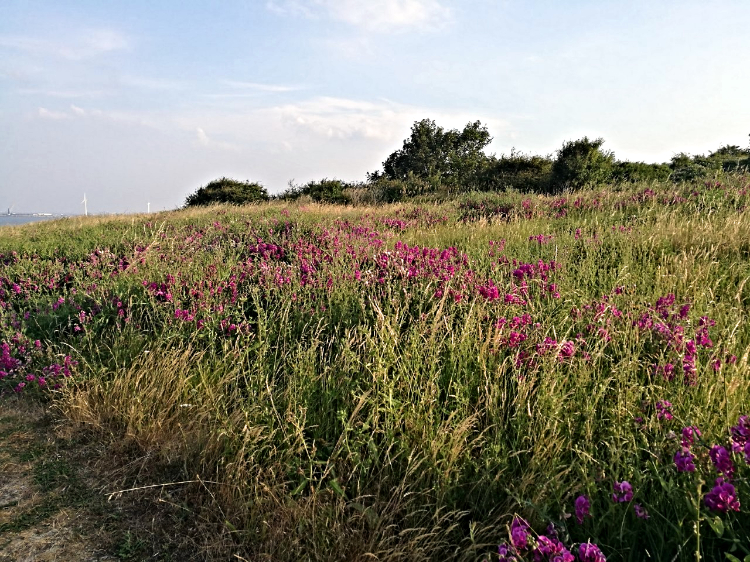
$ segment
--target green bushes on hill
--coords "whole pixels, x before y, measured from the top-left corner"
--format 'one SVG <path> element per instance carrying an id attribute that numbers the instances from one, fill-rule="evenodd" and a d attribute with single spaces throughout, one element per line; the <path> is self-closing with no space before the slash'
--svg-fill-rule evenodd
<path id="1" fill-rule="evenodd" d="M 187 197 L 185 203 L 186 207 L 207 205 L 219 203 L 238 204 L 242 204 L 260 201 L 267 201 L 269 197 L 265 188 L 260 183 L 245 181 L 244 182 L 224 177 L 222 177 L 209 183 Z"/>

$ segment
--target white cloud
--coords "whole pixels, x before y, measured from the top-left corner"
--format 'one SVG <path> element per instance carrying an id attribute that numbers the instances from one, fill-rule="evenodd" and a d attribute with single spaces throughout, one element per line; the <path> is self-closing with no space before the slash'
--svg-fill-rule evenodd
<path id="1" fill-rule="evenodd" d="M 231 80 L 223 80 L 222 83 L 233 88 L 265 92 L 276 92 L 274 93 L 297 91 L 305 88 L 302 86 L 297 86 L 277 84 L 269 84 L 250 82 Z"/>
<path id="2" fill-rule="evenodd" d="M 71 118 L 71 116 L 65 112 L 61 112 L 45 109 L 47 108 L 40 107 L 38 110 L 38 116 L 43 119 L 62 120 Z"/>
<path id="3" fill-rule="evenodd" d="M 469 122 L 475 121 L 479 116 L 465 111 L 449 111 L 432 108 L 425 108 L 396 103 L 388 100 L 366 101 L 327 97 L 318 97 L 303 102 L 276 107 L 272 110 L 279 115 L 284 126 L 298 134 L 305 133 L 321 138 L 337 140 L 368 139 L 388 143 L 403 139 L 414 122 L 426 118 L 434 119 L 438 125 L 447 128 L 461 128 Z M 493 132 L 508 131 L 508 122 L 499 119 L 483 120 Z"/>
<path id="4" fill-rule="evenodd" d="M 298 103 L 279 106 L 271 110 L 279 116 L 284 127 L 298 134 L 305 133 L 328 139 L 346 140 L 356 138 L 391 140 L 395 130 L 403 120 L 403 114 L 409 112 L 408 107 L 388 102 L 375 103 L 371 102 L 328 97 L 320 97 Z"/>
<path id="5" fill-rule="evenodd" d="M 266 4 L 270 10 L 283 15 L 300 15 L 312 18 L 325 16 L 372 31 L 383 32 L 400 31 L 411 28 L 430 30 L 442 28 L 451 20 L 451 10 L 436 0 L 271 0 Z"/>
<path id="6" fill-rule="evenodd" d="M 197 129 L 196 127 L 196 132 L 198 143 L 204 146 L 208 146 L 209 142 L 209 140 L 206 134 L 202 128 L 198 127 Z"/>
<path id="7" fill-rule="evenodd" d="M 85 110 L 72 104 L 71 105 L 71 109 L 74 114 L 81 116 L 85 115 Z"/>
<path id="8" fill-rule="evenodd" d="M 201 146 L 209 148 L 216 148 L 221 150 L 240 151 L 239 147 L 233 144 L 221 141 L 217 141 L 208 137 L 203 128 L 199 127 L 196 127 L 195 131 L 197 143 Z"/>

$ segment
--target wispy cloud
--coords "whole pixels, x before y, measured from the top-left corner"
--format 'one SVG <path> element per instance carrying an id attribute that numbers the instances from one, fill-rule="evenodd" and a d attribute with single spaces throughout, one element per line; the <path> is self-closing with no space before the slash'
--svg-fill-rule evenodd
<path id="1" fill-rule="evenodd" d="M 151 78 L 138 76 L 127 75 L 120 77 L 119 82 L 125 86 L 141 89 L 165 91 L 169 91 L 182 90 L 187 88 L 187 84 L 180 81 L 158 78 Z"/>
<path id="2" fill-rule="evenodd" d="M 40 107 L 38 110 L 38 116 L 43 119 L 57 120 L 61 120 L 70 119 L 71 115 L 65 112 L 55 111 Z"/>
<path id="3" fill-rule="evenodd" d="M 274 92 L 278 93 L 283 92 L 288 92 L 301 90 L 306 88 L 304 86 L 273 84 L 269 84 L 231 80 L 224 80 L 220 83 L 238 89 L 265 92 Z"/>
<path id="4" fill-rule="evenodd" d="M 17 90 L 18 93 L 27 96 L 43 96 L 55 98 L 69 99 L 84 98 L 97 98 L 106 95 L 106 92 L 102 90 L 83 90 L 79 91 L 71 90 L 57 90 L 37 88 L 22 88 Z"/>
<path id="5" fill-rule="evenodd" d="M 385 33 L 402 31 L 408 29 L 433 30 L 439 29 L 450 23 L 452 15 L 450 9 L 437 0 L 271 0 L 266 4 L 269 10 L 282 15 L 304 16 L 310 18 L 327 17 L 372 31 Z"/>
<path id="6" fill-rule="evenodd" d="M 55 39 L 15 35 L 0 35 L 0 47 L 30 54 L 57 57 L 70 60 L 81 60 L 91 58 L 106 53 L 128 49 L 131 47 L 131 42 L 125 35 L 115 30 L 103 28 L 105 29 L 86 29 L 67 34 Z"/>
<path id="7" fill-rule="evenodd" d="M 208 148 L 214 148 L 222 150 L 226 150 L 235 152 L 240 150 L 239 146 L 227 142 L 215 140 L 209 137 L 201 127 L 197 127 L 195 130 L 196 140 L 199 145 Z"/>

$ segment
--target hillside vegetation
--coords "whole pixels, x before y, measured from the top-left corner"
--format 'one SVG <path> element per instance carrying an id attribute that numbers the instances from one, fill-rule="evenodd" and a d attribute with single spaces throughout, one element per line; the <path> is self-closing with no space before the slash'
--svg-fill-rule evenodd
<path id="1" fill-rule="evenodd" d="M 190 491 L 189 513 L 221 528 L 196 559 L 299 560 L 599 560 L 747 560 L 750 553 L 750 384 L 748 307 L 750 303 L 750 177 L 729 171 L 704 179 L 612 182 L 618 163 L 606 153 L 597 157 L 610 176 L 592 175 L 579 189 L 553 188 L 455 193 L 467 177 L 480 177 L 486 163 L 533 184 L 541 177 L 568 178 L 581 159 L 574 149 L 570 166 L 539 160 L 513 155 L 472 165 L 479 151 L 454 149 L 468 159 L 457 168 L 425 167 L 427 177 L 414 172 L 408 145 L 367 188 L 402 194 L 422 185 L 421 202 L 350 206 L 310 203 L 310 198 L 242 206 L 199 207 L 147 216 L 78 218 L 0 230 L 0 392 L 53 401 L 72 419 L 123 446 L 142 466 L 138 480 L 116 488 L 173 482 Z M 481 146 L 483 130 L 478 126 L 453 146 Z M 453 199 L 434 197 L 445 184 Z M 333 194 L 353 193 L 327 184 Z"/>

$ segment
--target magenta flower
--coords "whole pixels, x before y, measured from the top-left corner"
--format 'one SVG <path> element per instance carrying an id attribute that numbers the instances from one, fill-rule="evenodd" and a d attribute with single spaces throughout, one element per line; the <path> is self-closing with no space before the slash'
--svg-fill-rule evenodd
<path id="1" fill-rule="evenodd" d="M 613 488 L 614 492 L 612 495 L 612 500 L 617 503 L 622 503 L 631 501 L 633 497 L 632 485 L 626 481 L 620 482 L 613 482 Z"/>
<path id="2" fill-rule="evenodd" d="M 730 428 L 732 443 L 732 448 L 734 452 L 740 452 L 743 448 L 742 446 L 750 441 L 750 419 L 745 414 L 738 417 L 738 424 Z"/>
<path id="3" fill-rule="evenodd" d="M 580 545 L 578 554 L 580 562 L 606 562 L 606 558 L 597 545 L 590 543 L 584 543 Z"/>
<path id="4" fill-rule="evenodd" d="M 643 506 L 639 504 L 634 504 L 634 510 L 636 514 L 637 517 L 646 520 L 650 518 L 650 516 L 645 508 L 641 507 Z"/>
<path id="5" fill-rule="evenodd" d="M 731 459 L 730 453 L 722 446 L 715 445 L 709 450 L 709 455 L 714 466 L 719 473 L 722 474 L 731 479 L 735 469 Z"/>
<path id="6" fill-rule="evenodd" d="M 570 358 L 574 355 L 575 351 L 575 344 L 571 341 L 565 341 L 561 344 L 558 358 L 562 360 Z"/>
<path id="7" fill-rule="evenodd" d="M 669 401 L 663 400 L 665 401 L 657 401 L 656 405 L 657 417 L 660 420 L 666 420 L 668 421 L 673 419 L 673 416 L 671 412 L 672 405 Z"/>
<path id="8" fill-rule="evenodd" d="M 515 556 L 515 552 L 513 548 L 508 545 L 504 543 L 498 546 L 499 562 L 518 562 L 518 558 Z"/>
<path id="9" fill-rule="evenodd" d="M 585 517 L 589 516 L 590 508 L 590 499 L 585 495 L 581 495 L 576 498 L 575 503 L 575 512 L 576 518 L 579 524 L 582 524 Z"/>
<path id="10" fill-rule="evenodd" d="M 684 447 L 682 449 L 677 451 L 674 456 L 674 461 L 677 468 L 678 472 L 695 472 L 696 468 L 694 462 L 694 457 L 688 448 Z"/>
<path id="11" fill-rule="evenodd" d="M 517 550 L 522 551 L 528 548 L 530 535 L 528 523 L 523 519 L 515 516 L 511 524 L 510 535 L 511 545 Z"/>
<path id="12" fill-rule="evenodd" d="M 721 513 L 726 513 L 731 510 L 736 511 L 740 511 L 740 504 L 734 487 L 731 483 L 725 482 L 723 478 L 717 478 L 713 489 L 705 496 L 704 501 L 707 508 L 713 511 Z"/>
<path id="13" fill-rule="evenodd" d="M 696 439 L 699 439 L 702 435 L 699 429 L 695 426 L 689 426 L 682 429 L 682 440 L 681 442 L 682 446 L 689 449 L 694 443 Z"/>
<path id="14" fill-rule="evenodd" d="M 565 547 L 561 541 L 555 537 L 539 536 L 537 540 L 537 546 L 534 551 L 535 559 L 542 560 L 542 556 L 551 562 L 574 562 L 575 558 Z"/>

